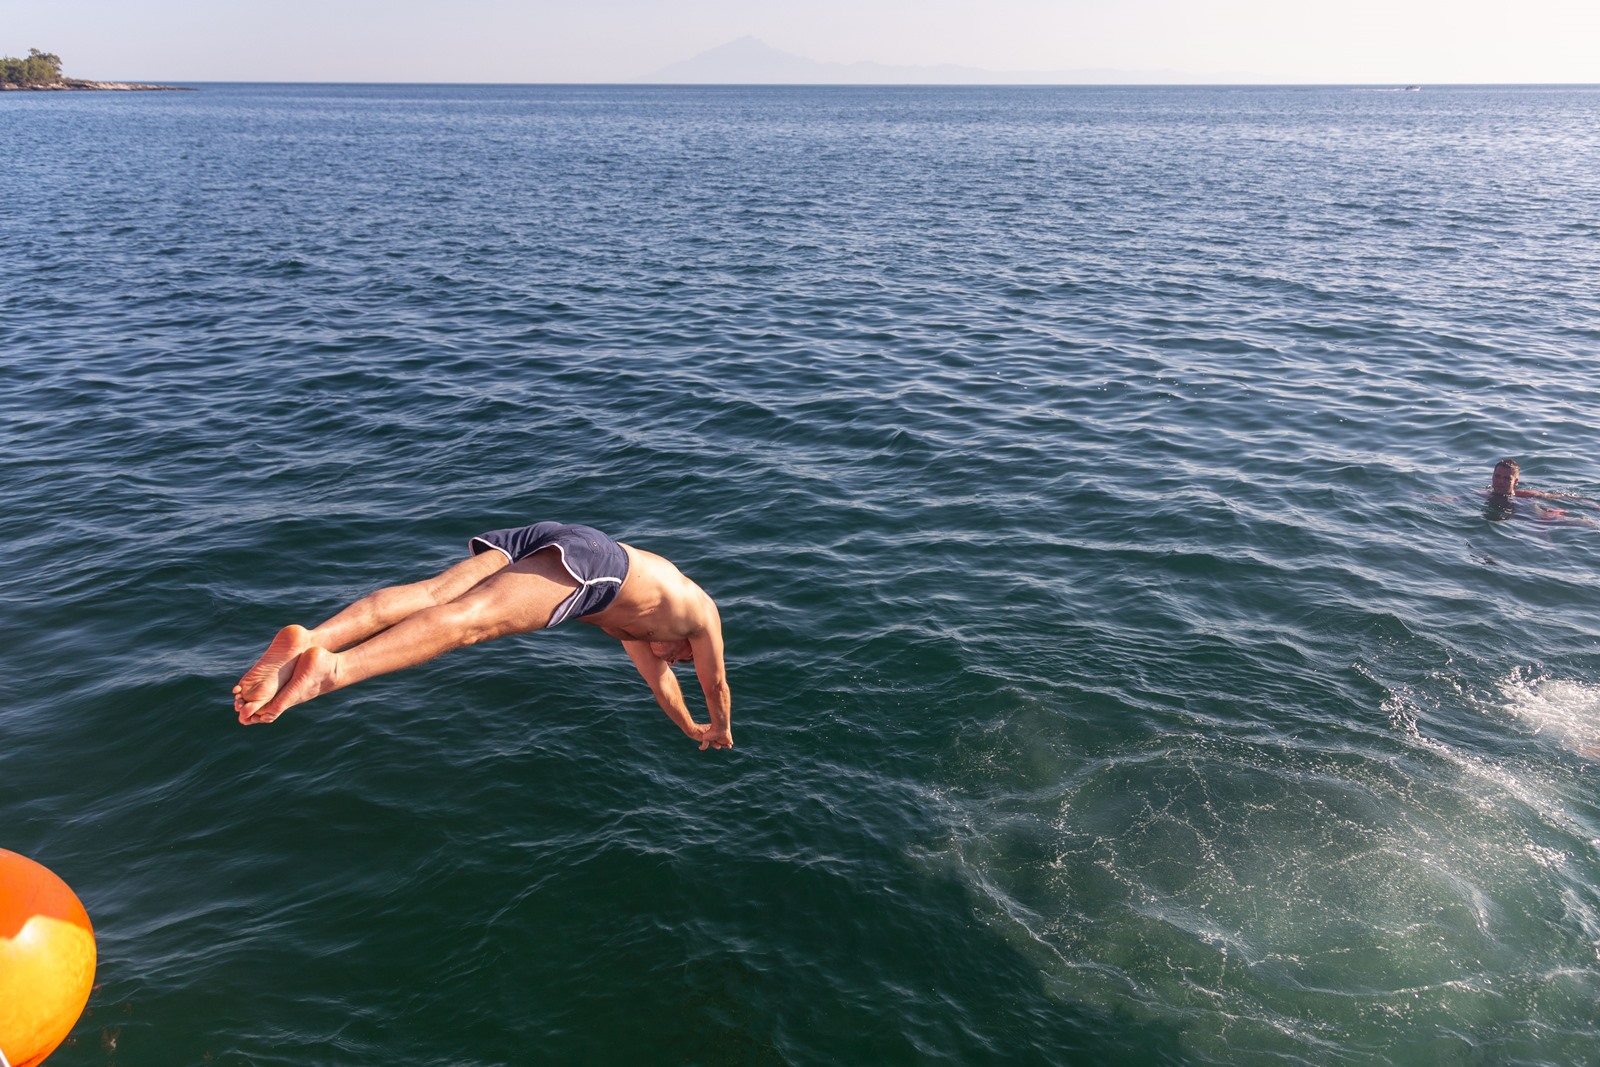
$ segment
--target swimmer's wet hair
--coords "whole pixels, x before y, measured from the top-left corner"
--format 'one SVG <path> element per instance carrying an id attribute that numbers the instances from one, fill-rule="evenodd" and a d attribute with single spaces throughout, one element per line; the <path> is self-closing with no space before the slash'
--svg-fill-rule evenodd
<path id="1" fill-rule="evenodd" d="M 1508 468 L 1514 473 L 1520 475 L 1520 467 L 1516 460 L 1509 458 L 1503 458 L 1495 464 L 1496 469 L 1504 467 Z"/>

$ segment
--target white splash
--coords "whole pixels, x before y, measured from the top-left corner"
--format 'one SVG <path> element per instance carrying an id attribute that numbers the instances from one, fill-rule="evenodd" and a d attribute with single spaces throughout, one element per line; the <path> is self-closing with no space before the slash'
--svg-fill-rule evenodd
<path id="1" fill-rule="evenodd" d="M 1600 757 L 1600 684 L 1550 678 L 1526 678 L 1519 672 L 1514 672 L 1499 684 L 1504 709 L 1538 734 L 1551 736 L 1580 755 Z"/>

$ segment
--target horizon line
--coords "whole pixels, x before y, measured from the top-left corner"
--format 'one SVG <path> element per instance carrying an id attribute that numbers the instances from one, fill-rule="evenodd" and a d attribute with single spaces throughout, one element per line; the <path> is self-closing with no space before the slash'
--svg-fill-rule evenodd
<path id="1" fill-rule="evenodd" d="M 1399 79 L 1379 81 L 1086 81 L 1036 82 L 1001 81 L 985 82 L 889 82 L 879 81 L 845 82 L 720 81 L 710 82 L 630 80 L 552 81 L 512 81 L 398 80 L 376 79 L 344 80 L 316 78 L 304 79 L 163 79 L 74 76 L 68 80 L 114 84 L 244 85 L 359 85 L 404 86 L 414 85 L 511 87 L 758 88 L 1344 88 L 1389 87 L 1412 88 L 1531 87 L 1600 88 L 1600 81 L 1470 81 L 1436 82 Z"/>

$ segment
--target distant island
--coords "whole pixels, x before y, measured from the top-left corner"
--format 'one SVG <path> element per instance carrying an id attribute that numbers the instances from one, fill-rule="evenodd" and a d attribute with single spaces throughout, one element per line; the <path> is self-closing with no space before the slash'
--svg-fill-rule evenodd
<path id="1" fill-rule="evenodd" d="M 32 48 L 27 58 L 0 57 L 0 90 L 44 91 L 173 91 L 179 87 L 159 85 L 92 81 L 66 77 L 62 70 L 62 62 L 59 56 Z"/>

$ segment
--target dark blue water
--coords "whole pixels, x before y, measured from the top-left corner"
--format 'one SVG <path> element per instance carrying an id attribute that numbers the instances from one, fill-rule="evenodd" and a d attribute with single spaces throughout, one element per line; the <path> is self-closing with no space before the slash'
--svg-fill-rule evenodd
<path id="1" fill-rule="evenodd" d="M 0 846 L 40 859 L 75 887 L 96 923 L 102 960 L 87 1015 L 52 1063 L 97 1064 L 1539 1063 L 1595 1062 L 1600 1033 L 1600 527 L 1485 516 L 1479 491 L 1501 454 L 1521 459 L 1525 485 L 1599 498 L 1600 91 L 1589 89 L 654 89 L 215 86 L 184 94 L 8 94 L 0 98 L 0 485 Z M 737 748 L 702 754 L 667 722 L 615 643 L 585 625 L 502 640 L 322 698 L 263 728 L 236 725 L 228 689 L 283 623 L 315 623 L 362 593 L 448 566 L 480 530 L 548 518 L 590 523 L 673 560 L 718 600 L 726 629 Z"/>

